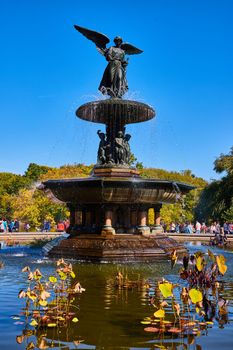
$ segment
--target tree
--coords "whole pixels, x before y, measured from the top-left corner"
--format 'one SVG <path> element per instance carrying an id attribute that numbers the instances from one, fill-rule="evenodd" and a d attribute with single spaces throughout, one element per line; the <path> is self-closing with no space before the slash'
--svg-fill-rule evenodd
<path id="1" fill-rule="evenodd" d="M 221 173 L 225 171 L 226 171 L 228 177 L 229 176 L 233 176 L 233 146 L 232 146 L 230 151 L 229 154 L 225 155 L 224 154 L 220 154 L 219 158 L 216 159 L 214 163 L 214 169 L 217 173 Z"/>
<path id="2" fill-rule="evenodd" d="M 196 186 L 196 188 L 185 195 L 182 199 L 178 201 L 174 204 L 163 204 L 161 211 L 161 219 L 167 224 L 174 222 L 178 222 L 193 221 L 194 217 L 194 209 L 198 203 L 199 197 L 203 189 L 208 184 L 205 180 L 194 175 L 191 170 L 182 170 L 181 172 L 167 171 L 163 169 L 147 168 L 143 168 L 141 172 L 141 176 L 145 178 L 149 178 L 162 179 L 171 181 L 182 182 L 190 184 Z M 149 220 L 153 221 L 152 215 L 150 213 Z"/>
<path id="3" fill-rule="evenodd" d="M 19 195 L 12 197 L 12 205 L 14 216 L 18 218 L 21 222 L 28 222 L 32 228 L 40 227 L 44 220 L 49 220 L 52 226 L 59 220 L 67 218 L 69 214 L 65 204 L 60 204 L 52 202 L 41 190 L 29 189 L 25 188 L 19 191 Z"/>
<path id="4" fill-rule="evenodd" d="M 227 176 L 223 176 L 222 179 L 213 181 L 206 187 L 202 193 L 198 204 L 196 210 L 196 216 L 203 220 L 218 220 L 222 222 L 226 220 L 232 221 L 233 219 L 232 211 L 233 199 L 233 146 L 230 151 L 227 155 L 222 154 L 215 160 L 214 165 L 214 170 L 219 173 L 225 172 Z"/>
<path id="5" fill-rule="evenodd" d="M 42 174 L 46 174 L 51 168 L 52 167 L 45 166 L 41 166 L 34 163 L 30 163 L 26 171 L 25 172 L 24 176 L 30 181 L 28 182 L 35 182 L 39 180 L 39 179 Z"/>

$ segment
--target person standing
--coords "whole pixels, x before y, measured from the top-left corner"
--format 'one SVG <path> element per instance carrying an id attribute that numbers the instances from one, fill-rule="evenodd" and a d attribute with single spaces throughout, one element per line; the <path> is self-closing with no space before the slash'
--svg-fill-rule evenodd
<path id="1" fill-rule="evenodd" d="M 14 224 L 13 231 L 18 232 L 19 232 L 19 223 L 18 219 L 15 219 Z"/>
<path id="2" fill-rule="evenodd" d="M 229 226 L 228 222 L 224 222 L 223 226 L 224 234 L 225 235 L 229 234 Z"/>
<path id="3" fill-rule="evenodd" d="M 191 222 L 189 222 L 187 226 L 187 233 L 188 233 L 192 234 L 193 232 L 193 227 Z"/>
<path id="4" fill-rule="evenodd" d="M 65 226 L 63 222 L 61 221 L 59 221 L 57 225 L 57 231 L 60 232 L 64 232 L 65 230 Z"/>
<path id="5" fill-rule="evenodd" d="M 196 234 L 200 234 L 201 230 L 201 226 L 200 222 L 196 221 L 195 228 L 195 232 Z"/>
<path id="6" fill-rule="evenodd" d="M 217 223 L 213 222 L 210 227 L 210 233 L 212 234 L 216 232 L 216 224 Z"/>

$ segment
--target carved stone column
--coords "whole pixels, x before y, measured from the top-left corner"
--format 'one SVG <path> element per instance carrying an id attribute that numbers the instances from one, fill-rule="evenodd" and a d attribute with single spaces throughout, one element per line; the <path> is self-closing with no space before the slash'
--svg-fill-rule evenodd
<path id="1" fill-rule="evenodd" d="M 138 217 L 139 221 L 137 229 L 137 232 L 143 235 L 148 236 L 150 233 L 150 229 L 147 225 L 148 215 L 148 207 L 144 206 L 141 206 L 138 213 Z"/>
<path id="2" fill-rule="evenodd" d="M 89 226 L 91 226 L 91 212 L 89 208 L 86 210 L 86 224 L 87 228 Z"/>
<path id="3" fill-rule="evenodd" d="M 130 233 L 135 234 L 136 233 L 137 221 L 137 208 L 135 207 L 131 207 L 130 210 L 130 226 L 132 226 L 128 229 L 128 233 Z"/>
<path id="4" fill-rule="evenodd" d="M 68 206 L 70 213 L 70 225 L 67 232 L 72 233 L 74 233 L 75 219 L 75 209 L 73 205 L 69 204 Z"/>
<path id="5" fill-rule="evenodd" d="M 115 230 L 112 226 L 113 216 L 113 209 L 111 207 L 107 207 L 107 205 L 104 209 L 104 224 L 101 231 L 101 235 L 107 236 L 105 235 L 111 235 L 115 234 Z"/>
<path id="6" fill-rule="evenodd" d="M 162 207 L 162 204 L 156 204 L 158 205 L 154 206 L 155 220 L 155 225 L 153 229 L 152 228 L 152 233 L 154 234 L 158 234 L 163 233 L 163 228 L 160 223 L 161 219 L 160 215 L 160 211 Z"/>
<path id="7" fill-rule="evenodd" d="M 83 225 L 82 224 L 82 212 L 81 208 L 76 208 L 75 213 L 75 224 L 79 226 Z"/>

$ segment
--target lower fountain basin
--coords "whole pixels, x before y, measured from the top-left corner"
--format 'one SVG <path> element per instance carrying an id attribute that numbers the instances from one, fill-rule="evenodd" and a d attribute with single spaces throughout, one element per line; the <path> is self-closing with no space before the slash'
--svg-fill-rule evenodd
<path id="1" fill-rule="evenodd" d="M 91 177 L 89 178 L 66 179 L 60 180 L 50 180 L 42 183 L 42 189 L 51 191 L 54 196 L 61 201 L 68 203 L 89 204 L 112 203 L 118 203 L 127 204 L 131 203 L 144 204 L 169 203 L 175 203 L 180 196 L 195 188 L 192 186 L 184 183 L 162 180 L 134 178 L 117 178 Z"/>

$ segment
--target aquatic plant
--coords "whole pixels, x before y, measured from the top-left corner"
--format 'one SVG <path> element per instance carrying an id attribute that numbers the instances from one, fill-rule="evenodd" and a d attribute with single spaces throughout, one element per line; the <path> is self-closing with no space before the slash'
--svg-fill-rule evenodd
<path id="1" fill-rule="evenodd" d="M 39 269 L 32 271 L 28 265 L 21 270 L 28 275 L 26 275 L 28 287 L 19 291 L 18 297 L 25 299 L 25 306 L 22 313 L 24 320 L 25 327 L 22 334 L 16 338 L 17 343 L 21 343 L 30 336 L 35 335 L 37 336 L 37 342 L 41 343 L 39 348 L 43 350 L 44 338 L 48 329 L 56 327 L 58 329 L 70 327 L 69 326 L 71 322 L 76 323 L 78 322 L 77 314 L 78 308 L 74 303 L 76 295 L 86 291 L 81 286 L 79 282 L 75 280 L 76 276 L 73 270 L 72 264 L 66 262 L 62 259 L 59 259 L 56 263 L 56 270 L 54 274 L 47 277 L 43 275 Z"/>
<path id="2" fill-rule="evenodd" d="M 115 282 L 114 285 L 119 289 L 129 289 L 138 288 L 140 289 L 145 286 L 145 281 L 138 276 L 136 277 L 139 277 L 135 280 L 133 280 L 129 279 L 127 273 L 125 274 L 120 271 L 118 271 L 115 278 Z"/>
<path id="3" fill-rule="evenodd" d="M 179 278 L 177 283 L 173 283 L 163 279 L 159 281 L 154 291 L 148 285 L 148 295 L 150 295 L 150 301 L 156 310 L 153 315 L 144 319 L 141 323 L 147 327 L 143 330 L 149 332 L 158 333 L 159 337 L 171 334 L 175 334 L 181 337 L 192 335 L 200 335 L 213 325 L 215 320 L 221 325 L 227 323 L 227 307 L 228 301 L 221 296 L 223 285 L 221 278 L 227 271 L 226 258 L 222 255 L 215 256 L 209 249 L 207 257 L 201 251 L 191 255 L 187 255 L 183 257 L 183 265 L 179 272 Z M 173 268 L 177 261 L 177 255 L 175 250 L 171 255 L 171 266 Z"/>

